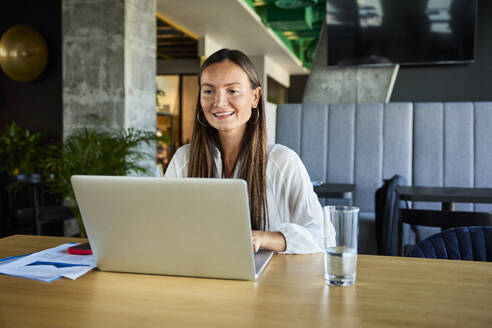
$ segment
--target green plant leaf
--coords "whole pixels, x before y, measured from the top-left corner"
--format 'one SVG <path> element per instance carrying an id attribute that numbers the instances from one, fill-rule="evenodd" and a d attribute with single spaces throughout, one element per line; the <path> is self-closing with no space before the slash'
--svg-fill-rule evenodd
<path id="1" fill-rule="evenodd" d="M 50 189 L 64 198 L 74 199 L 73 191 L 70 182 L 71 176 L 76 174 L 91 175 L 116 175 L 139 174 L 152 174 L 140 164 L 143 159 L 153 158 L 154 154 L 145 153 L 140 147 L 144 144 L 148 144 L 161 140 L 154 132 L 131 129 L 122 130 L 115 133 L 103 132 L 85 129 L 68 137 L 63 144 L 49 147 L 42 163 L 44 175 L 53 177 L 49 182 Z"/>
<path id="2" fill-rule="evenodd" d="M 5 173 L 8 175 L 15 175 L 21 173 L 36 173 L 39 169 L 39 160 L 42 156 L 43 152 L 42 142 L 44 135 L 40 133 L 32 133 L 28 130 L 24 130 L 18 126 L 15 122 L 5 127 L 5 131 L 0 136 L 0 173 Z"/>

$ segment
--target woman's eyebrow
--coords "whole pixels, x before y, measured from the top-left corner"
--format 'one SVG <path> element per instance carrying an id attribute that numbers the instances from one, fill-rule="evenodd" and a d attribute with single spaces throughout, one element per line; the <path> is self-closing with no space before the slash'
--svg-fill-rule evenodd
<path id="1" fill-rule="evenodd" d="M 202 87 L 205 86 L 215 88 L 215 86 L 209 83 L 204 83 L 203 82 Z M 239 84 L 240 86 L 240 83 L 238 82 L 233 82 L 225 84 L 225 86 L 229 86 Z"/>

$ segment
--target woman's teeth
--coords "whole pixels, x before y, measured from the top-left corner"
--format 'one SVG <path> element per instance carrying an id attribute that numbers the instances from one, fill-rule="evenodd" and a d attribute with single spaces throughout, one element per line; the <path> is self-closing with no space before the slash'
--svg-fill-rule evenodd
<path id="1" fill-rule="evenodd" d="M 229 116 L 233 115 L 233 112 L 229 112 L 227 113 L 214 113 L 214 116 L 219 117 Z"/>

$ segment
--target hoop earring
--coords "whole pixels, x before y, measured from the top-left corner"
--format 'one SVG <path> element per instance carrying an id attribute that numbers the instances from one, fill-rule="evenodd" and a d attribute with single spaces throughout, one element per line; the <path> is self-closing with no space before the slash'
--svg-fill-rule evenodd
<path id="1" fill-rule="evenodd" d="M 257 107 L 253 107 L 255 108 L 252 108 L 252 110 L 256 109 L 257 114 L 256 119 L 254 122 L 250 121 L 248 122 L 253 125 L 254 125 L 258 123 L 259 119 L 259 109 Z"/>
<path id="2" fill-rule="evenodd" d="M 200 113 L 204 111 L 202 110 L 200 110 L 197 114 L 197 116 L 196 116 L 199 123 L 201 125 L 205 127 L 210 126 L 210 124 L 204 124 L 200 119 Z"/>

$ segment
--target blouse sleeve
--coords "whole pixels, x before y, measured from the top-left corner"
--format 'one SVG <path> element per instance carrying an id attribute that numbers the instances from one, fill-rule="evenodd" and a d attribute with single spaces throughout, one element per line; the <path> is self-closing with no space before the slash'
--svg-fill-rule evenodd
<path id="1" fill-rule="evenodd" d="M 283 146 L 284 150 L 283 152 L 282 159 L 277 166 L 277 171 L 274 178 L 278 195 L 274 197 L 280 201 L 279 208 L 282 222 L 280 226 L 279 230 L 284 236 L 287 244 L 284 253 L 304 254 L 322 252 L 324 248 L 323 231 L 323 211 L 317 196 L 314 192 L 313 187 L 306 169 L 302 162 L 295 152 Z M 334 237 L 335 233 L 332 225 L 327 226 L 327 241 L 328 245 L 334 245 Z"/>
<path id="2" fill-rule="evenodd" d="M 172 158 L 168 166 L 164 175 L 165 178 L 180 178 L 187 177 L 187 173 L 189 158 L 189 145 L 184 145 L 178 149 Z"/>

